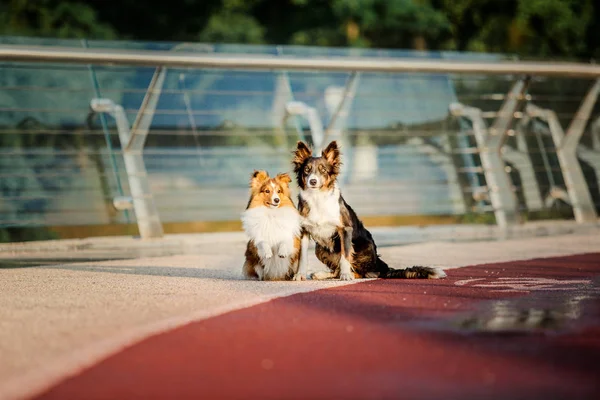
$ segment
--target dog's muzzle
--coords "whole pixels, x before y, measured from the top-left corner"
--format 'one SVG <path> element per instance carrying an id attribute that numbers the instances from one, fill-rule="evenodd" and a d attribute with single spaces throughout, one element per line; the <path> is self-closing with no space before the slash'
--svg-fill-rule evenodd
<path id="1" fill-rule="evenodd" d="M 320 186 L 320 180 L 318 176 L 314 174 L 311 174 L 307 179 L 307 184 L 309 188 L 319 188 Z"/>

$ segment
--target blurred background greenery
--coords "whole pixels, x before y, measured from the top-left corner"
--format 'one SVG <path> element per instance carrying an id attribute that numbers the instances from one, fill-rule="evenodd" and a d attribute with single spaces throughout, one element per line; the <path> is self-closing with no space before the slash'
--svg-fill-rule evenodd
<path id="1" fill-rule="evenodd" d="M 524 58 L 543 58 L 588 60 L 600 57 L 600 4 L 594 0 L 298 0 L 186 0 L 149 3 L 137 0 L 106 1 L 42 0 L 3 0 L 0 4 L 0 35 L 64 38 L 110 39 L 158 41 L 190 41 L 194 42 L 368 47 L 512 53 Z"/>

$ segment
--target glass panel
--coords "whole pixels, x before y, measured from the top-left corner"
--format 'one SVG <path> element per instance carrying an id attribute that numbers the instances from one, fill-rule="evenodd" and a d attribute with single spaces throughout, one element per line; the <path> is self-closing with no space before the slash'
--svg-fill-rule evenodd
<path id="1" fill-rule="evenodd" d="M 351 73 L 327 72 L 208 70 L 178 68 L 168 69 L 143 155 L 163 223 L 173 222 L 237 220 L 247 201 L 247 181 L 251 170 L 265 168 L 272 174 L 290 170 L 290 153 L 299 138 L 311 138 L 307 121 L 291 118 L 284 127 L 280 125 L 286 101 L 298 100 L 316 109 L 325 128 L 330 123 L 351 77 Z M 123 106 L 132 125 L 156 70 L 150 67 L 58 65 L 45 63 L 0 63 L 0 227 L 87 225 L 135 223 L 134 214 L 113 210 L 112 198 L 130 193 L 114 119 L 89 112 L 91 98 L 106 97 Z M 400 74 L 364 73 L 357 76 L 356 92 L 351 94 L 343 135 L 344 175 L 341 181 L 345 196 L 361 216 L 450 215 L 490 211 L 490 202 L 473 200 L 473 192 L 486 186 L 471 126 L 448 115 L 449 104 L 458 102 L 481 109 L 490 125 L 514 81 L 514 77 L 429 74 Z M 465 53 L 283 46 L 263 46 L 66 40 L 0 37 L 0 44 L 16 44 L 121 49 L 145 49 L 194 52 L 305 57 L 376 57 L 490 61 L 506 59 L 504 55 Z M 583 80 L 550 79 L 533 81 L 528 91 L 536 105 L 555 110 L 565 129 L 591 83 Z M 551 138 L 542 128 L 541 139 L 531 126 L 524 131 L 542 196 L 546 196 L 553 185 L 564 185 Z M 594 170 L 584 167 L 596 202 L 600 202 Z M 512 173 L 523 210 L 527 210 L 518 173 Z M 581 143 L 592 147 L 591 134 L 586 133 Z M 515 138 L 509 138 L 507 144 L 516 148 Z"/>

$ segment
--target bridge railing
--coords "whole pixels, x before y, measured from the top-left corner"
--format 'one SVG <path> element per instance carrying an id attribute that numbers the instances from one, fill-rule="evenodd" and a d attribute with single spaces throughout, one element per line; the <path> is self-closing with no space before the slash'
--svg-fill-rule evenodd
<path id="1" fill-rule="evenodd" d="M 0 227 L 103 225 L 136 221 L 141 237 L 162 237 L 166 223 L 236 221 L 247 200 L 246 180 L 253 169 L 266 168 L 272 173 L 289 171 L 290 153 L 298 139 L 310 141 L 317 150 L 332 138 L 342 142 L 345 164 L 341 181 L 345 195 L 361 215 L 374 220 L 409 215 L 472 217 L 484 216 L 504 227 L 534 216 L 573 218 L 579 222 L 596 221 L 600 202 L 600 121 L 596 102 L 600 89 L 600 67 L 592 64 L 509 61 L 495 55 L 428 54 L 348 53 L 341 55 L 306 54 L 303 48 L 273 48 L 267 53 L 239 47 L 235 53 L 216 54 L 210 45 L 180 44 L 158 49 L 24 45 L 0 44 L 0 110 L 0 154 Z"/>

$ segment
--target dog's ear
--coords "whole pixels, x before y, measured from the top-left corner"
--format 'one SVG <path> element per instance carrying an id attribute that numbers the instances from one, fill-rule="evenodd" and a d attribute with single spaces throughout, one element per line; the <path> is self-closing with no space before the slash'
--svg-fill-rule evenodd
<path id="1" fill-rule="evenodd" d="M 308 145 L 301 141 L 298 141 L 297 145 L 297 149 L 293 152 L 294 156 L 292 163 L 294 166 L 294 172 L 298 172 L 306 160 L 308 158 L 312 156 L 312 151 Z"/>
<path id="2" fill-rule="evenodd" d="M 331 167 L 334 174 L 339 174 L 339 169 L 341 165 L 341 155 L 339 147 L 336 141 L 332 141 L 322 152 L 322 157 L 325 158 Z"/>
<path id="3" fill-rule="evenodd" d="M 291 181 L 289 174 L 285 173 L 281 173 L 277 175 L 275 179 L 282 184 L 286 186 L 288 186 Z"/>
<path id="4" fill-rule="evenodd" d="M 267 172 L 263 170 L 255 170 L 251 175 L 250 184 L 250 188 L 254 190 L 256 190 L 260 188 L 265 181 L 269 179 L 269 176 Z"/>

